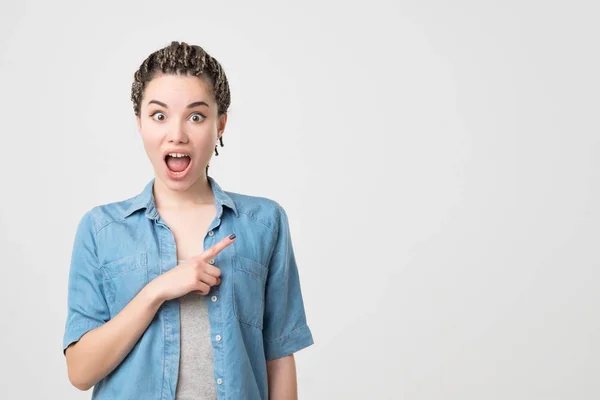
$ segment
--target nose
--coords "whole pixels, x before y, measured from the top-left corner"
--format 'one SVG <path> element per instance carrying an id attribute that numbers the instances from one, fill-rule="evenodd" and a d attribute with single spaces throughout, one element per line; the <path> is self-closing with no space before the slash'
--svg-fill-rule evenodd
<path id="1" fill-rule="evenodd" d="M 184 126 L 180 123 L 176 123 L 169 127 L 169 129 L 167 135 L 169 142 L 178 143 L 187 143 L 188 139 Z"/>

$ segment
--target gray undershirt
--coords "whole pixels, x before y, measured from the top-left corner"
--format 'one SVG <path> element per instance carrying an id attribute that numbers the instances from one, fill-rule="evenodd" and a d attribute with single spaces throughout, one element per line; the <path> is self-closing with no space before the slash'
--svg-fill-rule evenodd
<path id="1" fill-rule="evenodd" d="M 180 310 L 180 326 L 181 338 L 180 343 L 181 353 L 179 367 L 179 374 L 176 391 L 176 400 L 217 400 L 214 378 L 213 361 L 213 350 L 210 338 L 210 326 L 208 316 L 207 297 L 193 291 L 179 298 Z M 179 263 L 184 262 L 179 259 Z"/>

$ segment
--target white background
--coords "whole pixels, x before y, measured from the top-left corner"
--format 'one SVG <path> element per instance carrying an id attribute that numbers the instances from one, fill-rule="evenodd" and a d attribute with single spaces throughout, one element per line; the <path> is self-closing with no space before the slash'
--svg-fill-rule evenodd
<path id="1" fill-rule="evenodd" d="M 300 399 L 596 399 L 600 397 L 599 301 L 600 178 L 598 109 L 600 105 L 599 6 L 594 1 L 413 1 L 191 2 L 47 2 L 39 1 L 2 2 L 0 13 L 0 125 L 1 138 L 0 249 L 2 254 L 0 392 L 5 399 L 85 399 L 91 397 L 69 385 L 61 344 L 65 320 L 69 258 L 77 221 L 93 206 L 137 195 L 153 174 L 136 127 L 129 95 L 134 72 L 147 55 L 175 40 L 201 45 L 224 66 L 232 89 L 232 104 L 220 156 L 212 159 L 211 174 L 225 190 L 273 198 L 287 208 L 314 345 L 297 354 Z"/>

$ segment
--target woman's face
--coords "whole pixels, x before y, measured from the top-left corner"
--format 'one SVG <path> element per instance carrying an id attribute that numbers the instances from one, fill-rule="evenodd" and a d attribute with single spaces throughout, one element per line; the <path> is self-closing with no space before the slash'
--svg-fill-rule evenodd
<path id="1" fill-rule="evenodd" d="M 210 91 L 210 86 L 203 79 L 193 76 L 186 76 L 167 74 L 156 75 L 147 85 L 141 101 L 140 116 L 136 118 L 145 149 L 154 169 L 156 178 L 161 180 L 170 190 L 186 190 L 205 175 L 205 169 L 212 156 L 215 147 L 226 126 L 227 113 L 218 118 L 217 105 Z M 186 157 L 172 157 L 167 154 L 179 153 Z"/>

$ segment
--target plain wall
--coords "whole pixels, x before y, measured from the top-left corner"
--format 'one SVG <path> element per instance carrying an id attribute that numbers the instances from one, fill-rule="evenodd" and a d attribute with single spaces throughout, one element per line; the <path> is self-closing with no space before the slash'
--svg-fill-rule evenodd
<path id="1" fill-rule="evenodd" d="M 439 1 L 165 2 L 47 2 L 39 1 L 3 2 L 0 12 L 0 125 L 1 140 L 0 249 L 2 253 L 0 391 L 4 399 L 90 399 L 69 384 L 62 350 L 70 253 L 77 222 L 91 207 L 136 195 L 153 174 L 136 127 L 129 93 L 134 71 L 149 54 L 175 40 L 201 45 L 224 65 L 232 91 L 232 103 L 220 155 L 212 159 L 211 174 L 225 190 L 274 198 L 287 209 L 314 346 L 296 354 L 300 399 L 489 399 L 600 399 L 599 299 L 600 179 L 598 3 L 590 1 Z"/>

